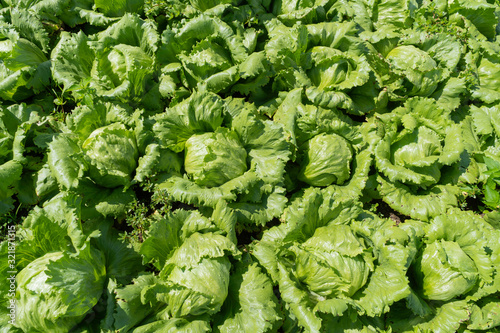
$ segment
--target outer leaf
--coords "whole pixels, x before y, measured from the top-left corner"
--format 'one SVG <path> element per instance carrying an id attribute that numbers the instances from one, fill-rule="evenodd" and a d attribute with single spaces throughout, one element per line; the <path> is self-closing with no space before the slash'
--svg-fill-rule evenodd
<path id="1" fill-rule="evenodd" d="M 277 324 L 280 319 L 278 308 L 278 301 L 273 292 L 271 281 L 269 279 L 255 263 L 247 267 L 241 266 L 231 277 L 229 288 L 229 295 L 220 312 L 216 317 L 216 322 L 220 322 L 215 329 L 216 332 L 257 332 L 255 333 L 273 332 L 278 326 Z"/>
<path id="2" fill-rule="evenodd" d="M 136 13 L 141 11 L 143 6 L 143 1 L 131 0 L 123 0 L 109 1 L 95 0 L 95 7 L 101 11 L 107 16 L 115 17 L 118 16 L 124 16 L 125 12 Z"/>
<path id="3" fill-rule="evenodd" d="M 1 44 L 3 44 L 4 51 L 0 53 L 0 58 L 2 62 L 0 66 L 0 97 L 7 100 L 18 101 L 29 97 L 43 90 L 49 85 L 50 79 L 50 63 L 42 51 L 33 43 L 23 38 L 19 38 L 16 33 L 10 31 L 4 26 L 1 33 L 4 38 L 9 38 Z"/>
<path id="4" fill-rule="evenodd" d="M 141 293 L 144 289 L 154 285 L 160 282 L 154 275 L 148 274 L 144 274 L 134 279 L 133 283 L 120 288 L 110 288 L 109 293 L 110 296 L 108 300 L 108 312 L 106 320 L 114 329 L 126 332 L 138 324 L 157 309 L 142 303 L 141 298 Z"/>
<path id="5" fill-rule="evenodd" d="M 72 34 L 65 32 L 62 33 L 59 42 L 53 50 L 51 54 L 52 68 L 52 74 L 56 82 L 63 84 L 64 90 L 68 91 L 84 89 L 89 84 L 91 77 L 91 70 L 95 55 L 88 44 L 88 37 L 81 31 L 77 34 Z M 78 59 L 76 62 L 74 56 L 78 53 Z"/>
<path id="6" fill-rule="evenodd" d="M 135 171 L 135 175 L 134 180 L 137 181 L 142 182 L 160 172 L 170 172 L 179 173 L 182 165 L 179 156 L 168 149 L 163 149 L 157 144 L 151 144 L 146 147 L 145 155 L 139 158 L 137 167 Z"/>
<path id="7" fill-rule="evenodd" d="M 48 51 L 49 43 L 49 38 L 48 34 L 43 25 L 43 23 L 34 13 L 27 10 L 27 9 L 16 7 L 18 8 L 12 8 L 11 15 L 11 19 L 12 23 L 17 29 L 20 33 L 21 36 L 29 40 L 34 43 L 45 53 Z"/>
<path id="8" fill-rule="evenodd" d="M 107 278 L 111 278 L 122 284 L 128 284 L 140 272 L 144 270 L 144 268 L 141 264 L 141 257 L 130 245 L 125 242 L 118 239 L 118 233 L 116 229 L 114 229 L 109 221 L 103 221 L 100 223 L 90 223 L 88 220 L 84 225 L 85 228 L 89 228 L 91 230 L 100 230 L 102 235 L 92 240 L 95 241 L 96 247 L 102 251 L 105 259 L 106 273 Z"/>
<path id="9" fill-rule="evenodd" d="M 131 189 L 125 190 L 120 187 L 112 189 L 102 187 L 97 185 L 88 179 L 85 179 L 79 183 L 78 192 L 83 196 L 82 215 L 83 219 L 108 217 L 120 217 L 124 215 L 127 207 L 135 198 L 135 194 Z M 68 193 L 62 192 L 58 195 L 65 195 Z"/>
<path id="10" fill-rule="evenodd" d="M 107 48 L 121 44 L 138 47 L 149 55 L 152 56 L 157 51 L 157 44 L 159 41 L 159 37 L 154 26 L 151 22 L 140 19 L 138 15 L 127 13 L 118 21 L 105 30 L 96 35 L 99 42 L 96 46 L 96 50 L 99 54 Z"/>
<path id="11" fill-rule="evenodd" d="M 461 323 L 466 321 L 469 319 L 470 313 L 469 307 L 465 301 L 455 301 L 446 303 L 438 309 L 434 317 L 430 320 L 424 323 L 417 325 L 413 328 L 413 331 L 420 332 L 435 332 L 442 333 L 456 331 L 460 327 Z"/>
<path id="12" fill-rule="evenodd" d="M 456 12 L 461 14 L 471 21 L 474 25 L 482 34 L 488 38 L 492 38 L 495 34 L 495 28 L 497 25 L 497 21 L 494 14 L 496 8 L 491 4 L 490 4 L 485 1 L 479 1 L 481 0 L 469 2 L 465 1 L 459 1 L 455 2 L 450 5 L 449 10 L 450 14 Z"/>
<path id="13" fill-rule="evenodd" d="M 471 315 L 470 322 L 468 326 L 469 329 L 478 330 L 484 330 L 489 329 L 500 326 L 500 318 L 499 313 L 500 305 L 498 301 L 493 298 L 486 298 L 481 301 L 479 306 L 473 306 L 471 310 Z"/>
<path id="14" fill-rule="evenodd" d="M 280 187 L 275 187 L 270 194 L 265 194 L 260 198 L 259 202 L 236 202 L 227 204 L 234 210 L 239 222 L 247 226 L 256 225 L 264 225 L 269 221 L 281 215 L 288 201 L 284 194 L 284 189 Z"/>
<path id="15" fill-rule="evenodd" d="M 4 214 L 13 208 L 13 201 L 11 197 L 16 191 L 18 181 L 20 180 L 23 168 L 19 162 L 15 161 L 8 161 L 0 166 L 0 214 Z"/>
<path id="16" fill-rule="evenodd" d="M 474 91 L 472 96 L 483 101 L 487 103 L 492 103 L 500 101 L 500 91 L 498 87 L 500 72 L 500 64 L 497 63 L 497 61 L 491 61 L 486 57 L 481 60 L 478 69 L 478 73 L 480 85 L 479 84 L 479 89 Z"/>
<path id="17" fill-rule="evenodd" d="M 208 322 L 203 320 L 194 320 L 190 321 L 182 318 L 173 318 L 169 320 L 163 320 L 140 326 L 131 331 L 133 333 L 182 333 L 199 332 L 201 333 L 206 332 L 210 332 L 211 328 Z"/>
<path id="18" fill-rule="evenodd" d="M 254 172 L 248 171 L 241 176 L 231 180 L 218 187 L 208 188 L 200 186 L 190 180 L 177 176 L 170 177 L 167 181 L 159 183 L 156 189 L 160 191 L 166 190 L 172 197 L 175 200 L 190 204 L 203 205 L 214 207 L 221 199 L 230 202 L 237 200 L 237 194 L 243 192 L 248 188 L 253 186 L 260 181 L 259 177 Z"/>
<path id="19" fill-rule="evenodd" d="M 53 140 L 49 145 L 48 163 L 51 171 L 60 185 L 65 189 L 73 189 L 77 187 L 80 180 L 88 167 L 83 157 L 83 153 L 78 145 L 67 135 L 60 135 Z"/>
<path id="20" fill-rule="evenodd" d="M 204 258 L 215 258 L 224 257 L 226 251 L 235 255 L 239 252 L 236 247 L 228 238 L 218 235 L 194 233 L 193 235 L 186 239 L 182 245 L 174 252 L 167 262 L 167 264 L 174 264 L 181 268 L 192 268 Z"/>
<path id="21" fill-rule="evenodd" d="M 479 107 L 475 106 L 471 106 L 470 111 L 475 128 L 477 134 L 484 135 L 496 135 L 498 138 L 500 135 L 500 115 L 499 117 L 500 110 L 498 104 L 490 107 L 485 106 Z"/>
<path id="22" fill-rule="evenodd" d="M 383 197 L 384 201 L 395 210 L 400 211 L 404 214 L 413 218 L 427 221 L 434 217 L 444 213 L 450 208 L 458 206 L 458 202 L 457 197 L 460 191 L 459 188 L 452 186 L 445 186 L 439 185 L 435 186 L 431 189 L 415 195 L 404 185 L 400 183 L 390 183 L 382 177 L 378 177 L 378 181 L 380 185 L 380 193 Z"/>
<path id="23" fill-rule="evenodd" d="M 285 164 L 289 159 L 290 153 L 290 148 L 284 136 L 282 127 L 268 120 L 264 120 L 256 116 L 251 108 L 246 108 L 244 105 L 240 114 L 234 117 L 232 127 L 239 135 L 243 144 L 247 150 L 250 162 L 250 169 L 254 168 L 259 177 L 266 183 L 275 184 L 280 184 L 283 176 Z"/>

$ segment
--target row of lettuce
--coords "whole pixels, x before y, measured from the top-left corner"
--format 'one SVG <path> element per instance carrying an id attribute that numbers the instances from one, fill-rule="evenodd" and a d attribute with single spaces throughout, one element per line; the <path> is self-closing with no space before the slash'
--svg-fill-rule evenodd
<path id="1" fill-rule="evenodd" d="M 153 114 L 119 103 L 107 102 L 88 96 L 62 122 L 44 114 L 39 105 L 16 104 L 4 108 L 2 115 L 3 132 L 2 147 L 5 153 L 2 166 L 2 214 L 11 213 L 16 202 L 26 205 L 41 204 L 55 196 L 77 193 L 84 199 L 83 219 L 122 216 L 129 204 L 136 200 L 134 189 L 141 184 L 156 184 L 156 191 L 165 191 L 172 200 L 200 207 L 214 207 L 222 199 L 237 213 L 240 223 L 248 225 L 263 225 L 281 214 L 288 201 L 287 195 L 311 186 L 325 188 L 338 198 L 358 198 L 364 202 L 382 198 L 395 212 L 424 222 L 462 204 L 468 188 L 480 187 L 485 190 L 484 203 L 494 209 L 498 208 L 497 182 L 500 163 L 496 118 L 500 112 L 499 106 L 471 106 L 459 121 L 452 119 L 461 115 L 443 108 L 432 98 L 414 97 L 387 113 L 375 114 L 365 122 L 358 123 L 338 110 L 318 107 L 305 99 L 303 89 L 297 88 L 285 93 L 271 120 L 260 114 L 254 103 L 249 103 L 242 98 L 222 98 L 215 93 L 195 91 L 187 98 L 163 112 Z"/>
<path id="2" fill-rule="evenodd" d="M 318 188 L 310 188 L 284 211 L 284 223 L 266 230 L 262 239 L 243 247 L 237 247 L 236 226 L 238 219 L 222 200 L 211 210 L 179 210 L 163 215 L 155 214 L 146 240 L 132 248 L 119 239 L 111 221 L 105 219 L 81 221 L 81 199 L 74 195 L 54 198 L 42 208 L 35 208 L 18 230 L 19 241 L 16 251 L 17 266 L 21 269 L 17 275 L 17 312 L 14 327 L 5 322 L 1 329 L 6 332 L 275 332 L 279 329 L 285 332 L 460 332 L 493 331 L 500 324 L 498 291 L 500 287 L 500 232 L 484 219 L 472 213 L 455 208 L 426 222 L 411 219 L 396 226 L 393 220 L 379 218 L 351 200 L 339 201 Z M 156 272 L 144 272 L 143 262 L 152 262 Z M 9 270 L 4 259 L 1 269 Z M 275 285 L 279 291 L 279 299 L 274 291 Z M 1 317 L 8 317 L 6 309 Z"/>
<path id="3" fill-rule="evenodd" d="M 9 324 L 9 280 L 1 278 L 0 332 L 455 332 L 496 331 L 500 325 L 500 141 L 500 5 L 494 1 L 314 1 L 129 1 L 117 3 L 60 0 L 27 2 L 0 1 L 0 217 L 18 223 L 14 266 L 10 242 L 1 242 L 1 274 L 16 270 L 17 314 Z M 166 207 L 150 209 L 132 241 L 121 234 L 139 202 L 151 201 L 151 194 L 165 198 Z M 383 201 L 391 211 L 391 220 L 375 213 Z"/>

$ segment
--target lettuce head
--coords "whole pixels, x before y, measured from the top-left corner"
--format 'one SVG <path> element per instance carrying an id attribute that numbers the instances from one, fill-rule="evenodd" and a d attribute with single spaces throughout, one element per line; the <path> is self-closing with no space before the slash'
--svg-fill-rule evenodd
<path id="1" fill-rule="evenodd" d="M 83 142 L 82 147 L 84 152 L 91 160 L 91 164 L 89 168 L 90 177 L 99 185 L 112 188 L 120 185 L 124 186 L 130 184 L 132 178 L 132 174 L 137 167 L 138 153 L 135 135 L 132 131 L 128 129 L 122 124 L 115 123 L 104 127 L 101 127 L 92 132 L 88 138 Z"/>
<path id="2" fill-rule="evenodd" d="M 197 184 L 209 187 L 222 185 L 226 182 L 243 174 L 247 169 L 246 161 L 247 153 L 240 142 L 236 133 L 221 129 L 215 132 L 192 136 L 186 141 L 185 160 L 185 168 L 186 172 Z"/>

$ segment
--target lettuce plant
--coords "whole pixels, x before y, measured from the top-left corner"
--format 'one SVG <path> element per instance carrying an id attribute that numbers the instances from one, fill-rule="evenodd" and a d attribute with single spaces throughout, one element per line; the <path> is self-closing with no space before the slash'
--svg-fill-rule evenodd
<path id="1" fill-rule="evenodd" d="M 147 135 L 140 131 L 142 122 L 138 112 L 134 120 L 121 121 L 132 115 L 133 111 L 129 107 L 117 104 L 94 101 L 87 95 L 86 100 L 87 104 L 81 105 L 71 116 L 66 119 L 66 129 L 50 143 L 47 164 L 52 177 L 63 191 L 75 192 L 83 194 L 89 209 L 85 212 L 88 216 L 103 215 L 110 215 L 115 216 L 123 214 L 126 205 L 133 200 L 134 194 L 129 188 L 133 184 L 135 175 L 143 176 L 153 173 L 153 169 L 147 162 L 150 154 L 154 154 L 154 150 L 148 150 L 149 154 L 146 153 L 146 143 L 142 142 L 140 138 Z M 100 207 L 94 205 L 95 200 L 100 201 L 107 197 Z"/>
<path id="2" fill-rule="evenodd" d="M 186 89 L 204 89 L 214 92 L 226 90 L 236 82 L 240 76 L 239 65 L 243 66 L 249 55 L 254 50 L 257 37 L 253 29 L 234 31 L 232 27 L 217 17 L 210 17 L 202 14 L 175 30 L 165 30 L 162 36 L 162 46 L 159 52 L 161 62 L 166 65 L 162 70 L 165 74 L 162 79 L 162 94 L 174 94 L 178 88 L 174 88 L 173 84 L 180 82 Z"/>
<path id="3" fill-rule="evenodd" d="M 253 253 L 267 270 L 280 289 L 281 296 L 287 308 L 294 316 L 296 325 L 308 331 L 321 331 L 333 326 L 345 329 L 356 327 L 363 328 L 376 323 L 370 321 L 365 315 L 372 317 L 380 315 L 388 310 L 390 305 L 410 295 L 410 290 L 406 273 L 416 252 L 416 244 L 413 229 L 384 229 L 390 222 L 367 216 L 361 218 L 362 210 L 348 202 L 333 201 L 331 196 L 316 189 L 311 189 L 295 200 L 284 213 L 286 223 L 266 231 L 261 241 L 255 244 Z"/>
<path id="4" fill-rule="evenodd" d="M 498 291 L 498 245 L 496 241 L 499 232 L 477 215 L 457 209 L 450 209 L 447 214 L 437 216 L 428 224 L 417 226 L 418 233 L 425 233 L 425 238 L 409 270 L 411 277 L 413 293 L 406 306 L 391 314 L 389 320 L 393 323 L 392 328 L 408 331 L 407 325 L 410 321 L 413 327 L 421 331 L 429 330 L 434 331 L 441 329 L 447 331 L 457 330 L 461 325 L 472 330 L 493 328 L 497 323 L 495 312 L 499 302 L 490 296 Z"/>
<path id="5" fill-rule="evenodd" d="M 289 163 L 288 168 L 298 170 L 288 176 L 293 181 L 298 180 L 312 186 L 326 187 L 326 190 L 340 196 L 353 198 L 361 196 L 368 177 L 369 169 L 372 163 L 372 155 L 364 139 L 368 132 L 368 128 L 359 124 L 342 114 L 339 110 L 320 107 L 310 104 L 301 89 L 295 89 L 288 93 L 274 114 L 274 120 L 283 124 L 293 146 L 295 150 L 293 158 L 294 163 Z"/>
<path id="6" fill-rule="evenodd" d="M 386 83 L 388 86 L 390 99 L 402 99 L 413 96 L 436 96 L 436 99 L 444 99 L 442 91 L 447 84 L 455 84 L 457 91 L 455 93 L 464 92 L 464 88 L 459 79 L 450 79 L 450 75 L 452 75 L 461 60 L 463 55 L 461 46 L 458 40 L 449 37 L 445 34 L 436 34 L 431 37 L 427 37 L 424 32 L 412 32 L 402 38 L 397 46 L 388 51 L 385 58 L 389 65 L 393 77 Z"/>
<path id="7" fill-rule="evenodd" d="M 136 105 L 140 104 L 149 108 L 155 108 L 159 107 L 158 92 L 158 84 L 154 80 L 154 72 L 156 64 L 155 54 L 159 37 L 153 25 L 149 22 L 141 20 L 137 15 L 127 14 L 118 21 L 110 26 L 105 30 L 89 37 L 81 31 L 77 34 L 66 33 L 62 35 L 58 45 L 53 49 L 51 57 L 52 63 L 52 73 L 55 81 L 63 85 L 65 91 L 72 92 L 78 99 L 91 89 L 95 90 L 97 94 L 106 98 L 122 102 L 132 101 Z M 76 63 L 73 59 L 74 54 L 79 54 L 79 59 Z"/>
<path id="8" fill-rule="evenodd" d="M 93 231 L 89 234 L 85 234 L 79 219 L 79 210 L 73 207 L 70 200 L 56 200 L 47 203 L 43 209 L 36 209 L 27 217 L 22 226 L 17 232 L 19 241 L 17 245 L 16 268 L 19 272 L 16 276 L 16 288 L 17 309 L 15 326 L 24 331 L 45 331 L 64 332 L 69 330 L 81 321 L 92 309 L 96 305 L 102 294 L 106 275 L 105 259 L 103 253 L 91 244 L 91 239 L 98 236 L 99 232 Z M 7 262 L 7 247 L 2 250 L 2 258 Z"/>
<path id="9" fill-rule="evenodd" d="M 462 212 L 457 209 L 452 209 L 448 214 L 436 217 L 427 228 L 426 239 L 426 245 L 417 259 L 415 269 L 420 293 L 428 300 L 449 300 L 453 298 L 463 297 L 469 293 L 473 299 L 479 299 L 497 291 L 499 286 L 496 262 L 499 249 L 494 237 L 499 233 L 483 220 L 470 213 Z M 424 267 L 429 265 L 441 268 L 429 270 Z"/>
<path id="10" fill-rule="evenodd" d="M 375 145 L 375 157 L 376 167 L 379 172 L 380 193 L 384 201 L 397 211 L 416 219 L 429 220 L 433 217 L 442 214 L 450 207 L 457 206 L 459 192 L 451 177 L 447 177 L 446 172 L 452 172 L 450 167 L 456 166 L 464 149 L 461 137 L 460 125 L 453 122 L 446 111 L 438 107 L 434 101 L 430 99 L 415 98 L 407 101 L 404 107 L 400 107 L 389 114 L 383 114 L 378 117 L 382 126 L 380 141 Z"/>
<path id="11" fill-rule="evenodd" d="M 215 132 L 191 136 L 186 142 L 185 151 L 185 169 L 187 174 L 196 183 L 203 186 L 212 187 L 221 185 L 232 179 L 242 175 L 247 169 L 246 161 L 247 153 L 235 132 L 220 129 Z"/>
<path id="12" fill-rule="evenodd" d="M 237 262 L 235 267 L 231 258 L 239 258 L 241 254 L 234 244 L 236 216 L 225 204 L 219 204 L 208 219 L 197 211 L 178 210 L 165 216 L 156 216 L 149 234 L 140 250 L 147 262 L 152 262 L 161 272 L 156 275 L 149 274 L 138 277 L 133 284 L 120 288 L 115 288 L 112 303 L 114 309 L 109 328 L 127 331 L 137 326 L 136 330 L 153 331 L 160 327 L 176 327 L 183 330 L 194 329 L 205 332 L 210 330 L 210 317 L 213 317 L 216 329 L 221 332 L 228 332 L 234 329 L 255 329 L 260 332 L 268 332 L 275 331 L 277 322 L 280 318 L 275 297 L 269 279 L 256 264 Z M 249 320 L 250 311 L 256 311 L 253 317 Z"/>
<path id="13" fill-rule="evenodd" d="M 366 48 L 361 39 L 355 35 L 354 25 L 348 22 L 342 23 L 337 22 L 295 26 L 291 28 L 287 27 L 276 20 L 268 21 L 266 27 L 269 31 L 270 38 L 265 47 L 267 53 L 278 72 L 274 84 L 282 90 L 304 87 L 308 99 L 316 105 L 327 108 L 342 108 L 353 114 L 363 114 L 377 108 L 382 108 L 386 102 L 385 93 L 373 90 L 372 86 L 378 84 L 372 72 L 372 67 L 364 52 Z M 283 39 L 283 35 L 289 36 Z"/>
<path id="14" fill-rule="evenodd" d="M 280 214 L 286 201 L 283 195 L 284 167 L 289 158 L 288 144 L 282 135 L 282 127 L 258 117 L 254 108 L 250 105 L 237 100 L 225 101 L 213 93 L 199 92 L 164 112 L 154 117 L 153 131 L 160 145 L 178 153 L 184 152 L 183 168 L 186 174 L 172 173 L 166 175 L 168 179 L 162 179 L 157 188 L 165 191 L 175 200 L 191 204 L 213 207 L 222 199 L 228 201 L 246 223 L 263 223 Z M 225 125 L 225 116 L 230 118 L 229 124 Z"/>
<path id="15" fill-rule="evenodd" d="M 21 329 L 25 331 L 36 330 L 40 331 L 47 330 L 55 332 L 65 332 L 83 319 L 86 314 L 97 302 L 102 292 L 105 273 L 101 253 L 93 251 L 85 256 L 82 252 L 78 258 L 73 258 L 66 254 L 57 252 L 51 252 L 31 262 L 17 275 L 19 306 L 17 314 Z M 33 316 L 34 310 L 38 315 Z M 67 273 L 72 271 L 77 273 Z"/>

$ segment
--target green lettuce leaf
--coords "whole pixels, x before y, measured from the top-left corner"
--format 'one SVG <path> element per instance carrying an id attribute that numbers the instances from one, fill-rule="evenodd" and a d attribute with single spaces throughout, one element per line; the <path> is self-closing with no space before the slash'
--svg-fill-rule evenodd
<path id="1" fill-rule="evenodd" d="M 107 2 L 100 0 L 96 0 L 94 5 L 96 9 L 97 9 L 105 15 L 112 17 L 118 17 L 123 16 L 126 12 L 133 13 L 141 13 L 143 5 L 143 1 L 133 0 L 122 0 Z"/>
<path id="2" fill-rule="evenodd" d="M 271 280 L 260 270 L 256 263 L 247 266 L 239 265 L 236 272 L 232 274 L 229 286 L 229 293 L 220 313 L 215 316 L 216 332 L 231 332 L 235 331 L 250 332 L 271 332 L 276 331 L 280 319 L 278 307 L 278 301 L 273 292 Z"/>
<path id="3" fill-rule="evenodd" d="M 193 134 L 201 134 L 207 132 L 212 132 L 222 125 L 223 118 L 222 109 L 224 104 L 220 97 L 211 93 L 195 92 L 187 99 L 173 107 L 169 108 L 163 113 L 155 116 L 156 123 L 153 126 L 153 130 L 162 145 L 176 152 L 184 151 L 185 143 Z"/>
<path id="4" fill-rule="evenodd" d="M 52 51 L 51 55 L 52 65 L 52 74 L 55 81 L 63 85 L 65 91 L 78 91 L 84 89 L 89 85 L 91 78 L 91 73 L 92 65 L 95 56 L 88 43 L 90 39 L 81 31 L 77 34 L 71 34 L 65 31 L 61 35 L 60 41 Z M 73 61 L 71 54 L 79 54 L 78 61 Z"/>
<path id="5" fill-rule="evenodd" d="M 57 181 L 63 189 L 73 189 L 77 187 L 79 181 L 83 176 L 85 171 L 88 170 L 88 163 L 85 161 L 83 153 L 81 149 L 69 136 L 63 135 L 58 135 L 49 145 L 48 163 L 51 171 Z"/>
<path id="6" fill-rule="evenodd" d="M 157 284 L 143 290 L 141 297 L 142 303 L 159 304 L 164 304 L 164 312 L 170 317 L 176 317 L 197 316 L 206 314 L 211 315 L 219 311 L 228 294 L 230 270 L 231 265 L 227 254 L 238 256 L 238 251 L 235 245 L 227 237 L 210 233 L 203 234 L 196 232 L 190 236 L 177 248 L 173 252 L 160 273 L 161 284 Z"/>
<path id="7" fill-rule="evenodd" d="M 5 214 L 15 206 L 21 204 L 32 205 L 40 201 L 40 197 L 35 190 L 35 181 L 37 174 L 44 164 L 47 144 L 54 136 L 54 126 L 50 122 L 46 113 L 41 106 L 22 103 L 13 105 L 0 109 L 0 178 L 3 182 L 0 186 L 0 213 Z"/>
<path id="8" fill-rule="evenodd" d="M 144 266 L 142 266 L 142 259 L 138 252 L 131 245 L 124 241 L 119 239 L 119 233 L 112 225 L 111 221 L 104 220 L 99 222 L 88 221 L 82 226 L 87 230 L 100 230 L 100 236 L 92 239 L 92 244 L 104 254 L 107 278 L 116 280 L 117 283 L 124 285 L 130 283 L 140 272 L 144 270 Z"/>
<path id="9" fill-rule="evenodd" d="M 50 69 L 51 64 L 42 50 L 34 43 L 24 38 L 21 38 L 15 29 L 9 25 L 3 24 L 0 28 L 0 32 L 2 48 L 2 52 L 0 52 L 0 97 L 5 100 L 9 100 L 15 102 L 19 102 L 33 95 L 45 90 L 50 83 L 51 76 Z"/>
<path id="10" fill-rule="evenodd" d="M 130 332 L 137 333 L 150 333 L 161 332 L 165 333 L 184 332 L 186 333 L 191 332 L 210 332 L 210 326 L 208 322 L 204 320 L 188 320 L 181 318 L 173 318 L 169 320 L 162 320 L 156 321 L 152 323 L 140 326 Z"/>
<path id="11" fill-rule="evenodd" d="M 116 282 L 108 284 L 108 293 L 107 310 L 104 327 L 108 329 L 113 329 L 127 332 L 137 325 L 150 315 L 159 310 L 159 306 L 153 307 L 149 305 L 145 305 L 141 300 L 141 293 L 143 289 L 151 287 L 159 282 L 158 278 L 152 274 L 141 274 L 130 283 L 125 286 L 121 287 L 116 286 Z"/>
<path id="12" fill-rule="evenodd" d="M 91 310 L 102 294 L 105 274 L 105 270 L 101 253 L 93 250 L 87 258 L 75 258 L 60 252 L 49 253 L 33 261 L 20 272 L 16 278 L 18 285 L 18 300 L 17 325 L 24 330 L 30 330 L 62 332 L 67 331 L 84 318 L 85 314 Z M 33 316 L 33 308 L 37 309 L 37 315 Z"/>
<path id="13" fill-rule="evenodd" d="M 472 289 L 477 282 L 478 278 L 478 271 L 473 262 L 461 248 L 455 242 L 442 241 L 429 244 L 422 253 L 422 258 L 417 261 L 415 269 L 418 272 L 425 272 L 422 279 L 422 296 L 427 299 L 447 301 L 459 295 L 466 293 Z"/>
<path id="14" fill-rule="evenodd" d="M 495 298 L 484 298 L 476 305 L 472 306 L 471 313 L 470 322 L 468 326 L 469 329 L 478 330 L 482 330 L 491 329 L 500 326 L 500 319 L 498 315 L 498 309 L 500 305 Z"/>

